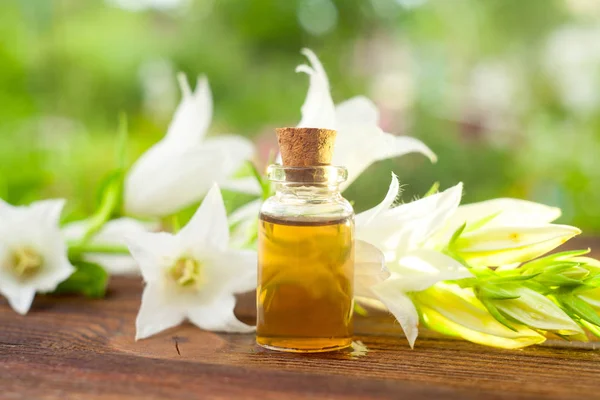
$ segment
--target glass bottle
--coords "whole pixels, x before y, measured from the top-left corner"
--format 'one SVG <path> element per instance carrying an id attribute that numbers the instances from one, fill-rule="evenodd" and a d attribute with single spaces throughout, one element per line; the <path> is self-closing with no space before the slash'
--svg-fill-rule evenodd
<path id="1" fill-rule="evenodd" d="M 354 212 L 349 202 L 340 195 L 339 185 L 347 179 L 347 170 L 342 167 L 329 166 L 309 167 L 286 167 L 272 164 L 268 171 L 269 178 L 274 184 L 276 193 L 263 204 L 259 219 L 257 311 L 257 344 L 270 349 L 294 352 L 318 352 L 336 350 L 350 346 L 352 341 L 354 254 Z"/>

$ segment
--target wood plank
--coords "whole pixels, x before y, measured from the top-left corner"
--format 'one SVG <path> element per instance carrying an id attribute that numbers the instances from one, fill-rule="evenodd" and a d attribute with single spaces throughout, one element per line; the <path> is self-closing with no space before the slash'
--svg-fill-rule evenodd
<path id="1" fill-rule="evenodd" d="M 356 356 L 350 351 L 309 355 L 270 352 L 256 346 L 252 335 L 206 333 L 188 323 L 143 341 L 134 342 L 135 318 L 139 306 L 142 284 L 139 278 L 116 278 L 111 281 L 109 294 L 105 300 L 93 300 L 70 296 L 55 297 L 38 296 L 29 315 L 23 317 L 13 313 L 4 300 L 0 300 L 0 398 L 15 399 L 88 399 L 227 399 L 232 398 L 255 399 L 413 399 L 540 398 L 565 399 L 577 397 L 600 398 L 600 355 L 598 351 L 566 347 L 556 348 L 538 346 L 514 351 L 487 348 L 463 341 L 436 337 L 419 340 L 414 351 L 409 348 L 396 322 L 386 314 L 374 314 L 356 321 L 356 335 L 369 349 L 365 356 Z M 245 319 L 251 319 L 253 314 L 253 296 L 243 298 L 236 312 Z"/>

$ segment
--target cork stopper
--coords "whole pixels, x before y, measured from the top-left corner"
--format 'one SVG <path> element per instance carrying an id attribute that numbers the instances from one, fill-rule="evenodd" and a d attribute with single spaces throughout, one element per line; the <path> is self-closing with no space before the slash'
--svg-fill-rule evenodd
<path id="1" fill-rule="evenodd" d="M 278 128 L 276 129 L 283 165 L 289 167 L 306 167 L 331 165 L 331 163 L 336 134 L 335 130 L 315 128 Z"/>

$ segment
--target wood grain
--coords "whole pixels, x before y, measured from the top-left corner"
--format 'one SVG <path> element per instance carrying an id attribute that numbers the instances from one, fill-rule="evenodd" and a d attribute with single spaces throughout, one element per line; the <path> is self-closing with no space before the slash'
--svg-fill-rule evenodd
<path id="1" fill-rule="evenodd" d="M 355 356 L 349 351 L 326 354 L 304 355 L 270 352 L 256 346 L 252 335 L 219 334 L 207 332 L 186 324 L 146 340 L 134 343 L 135 317 L 139 306 L 142 284 L 139 278 L 116 278 L 111 281 L 109 296 L 103 300 L 91 300 L 68 296 L 56 297 L 38 296 L 29 315 L 23 317 L 13 313 L 4 300 L 0 300 L 0 399 L 289 399 L 521 399 L 546 398 L 551 399 L 600 398 L 600 352 L 581 348 L 540 346 L 514 351 L 487 348 L 459 340 L 445 339 L 434 335 L 418 340 L 414 351 L 409 348 L 396 322 L 386 314 L 374 314 L 356 321 L 356 335 L 369 349 L 365 356 Z M 236 313 L 244 319 L 252 319 L 253 299 L 250 294 L 242 299 Z"/>

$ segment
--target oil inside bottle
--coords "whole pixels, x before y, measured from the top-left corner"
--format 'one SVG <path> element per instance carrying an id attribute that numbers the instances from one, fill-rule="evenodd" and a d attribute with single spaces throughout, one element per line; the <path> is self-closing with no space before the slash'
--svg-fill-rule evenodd
<path id="1" fill-rule="evenodd" d="M 261 214 L 259 225 L 259 270 L 257 294 L 257 343 L 270 349 L 299 352 L 315 352 L 335 350 L 350 346 L 352 342 L 354 244 L 353 239 L 353 217 L 334 220 L 303 220 L 277 219 Z"/>

